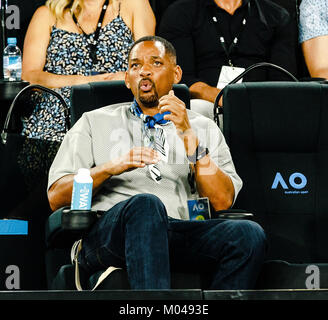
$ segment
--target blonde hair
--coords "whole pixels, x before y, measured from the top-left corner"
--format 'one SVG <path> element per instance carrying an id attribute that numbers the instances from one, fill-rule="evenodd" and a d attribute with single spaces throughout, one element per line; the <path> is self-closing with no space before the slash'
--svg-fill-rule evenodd
<path id="1" fill-rule="evenodd" d="M 77 15 L 79 14 L 82 8 L 81 5 L 82 0 L 47 0 L 45 5 L 49 8 L 51 12 L 56 18 L 60 20 L 64 18 L 64 14 L 67 9 L 70 9 L 71 13 L 75 13 Z"/>

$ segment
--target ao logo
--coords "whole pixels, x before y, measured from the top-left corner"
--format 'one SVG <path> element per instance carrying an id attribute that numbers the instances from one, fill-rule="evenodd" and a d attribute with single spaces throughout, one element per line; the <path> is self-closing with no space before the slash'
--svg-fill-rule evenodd
<path id="1" fill-rule="evenodd" d="M 192 209 L 194 211 L 201 211 L 205 209 L 205 207 L 203 203 L 195 203 Z"/>
<path id="2" fill-rule="evenodd" d="M 304 189 L 307 184 L 307 179 L 302 173 L 296 172 L 292 174 L 291 174 L 288 180 L 289 184 L 294 190 L 295 191 L 285 191 L 286 195 L 288 193 L 308 193 L 308 191 L 300 191 L 298 190 Z M 284 190 L 288 190 L 289 188 L 286 182 L 282 176 L 280 172 L 277 172 L 272 185 L 270 189 L 277 189 L 279 183 Z"/>

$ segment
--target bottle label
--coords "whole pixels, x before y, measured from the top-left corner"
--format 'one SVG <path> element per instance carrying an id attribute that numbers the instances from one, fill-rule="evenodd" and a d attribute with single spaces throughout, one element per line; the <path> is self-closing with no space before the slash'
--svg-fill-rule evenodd
<path id="1" fill-rule="evenodd" d="M 8 67 L 11 68 L 20 68 L 21 58 L 22 57 L 16 56 L 9 56 L 8 59 Z"/>
<path id="2" fill-rule="evenodd" d="M 3 76 L 5 80 L 14 81 L 20 81 L 21 79 L 21 67 L 22 69 L 21 60 L 21 56 L 9 56 L 4 55 L 3 60 Z"/>
<path id="3" fill-rule="evenodd" d="M 78 183 L 74 181 L 73 188 L 71 206 L 71 210 L 90 210 L 91 208 L 92 188 L 93 183 Z"/>

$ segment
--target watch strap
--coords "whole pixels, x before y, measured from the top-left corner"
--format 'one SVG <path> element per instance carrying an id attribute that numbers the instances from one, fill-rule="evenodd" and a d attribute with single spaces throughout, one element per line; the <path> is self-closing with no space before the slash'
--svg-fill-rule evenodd
<path id="1" fill-rule="evenodd" d="M 196 162 L 200 160 L 208 154 L 209 152 L 208 148 L 205 148 L 203 147 L 199 144 L 196 149 L 193 155 L 187 156 L 188 159 L 190 163 L 196 164 Z"/>

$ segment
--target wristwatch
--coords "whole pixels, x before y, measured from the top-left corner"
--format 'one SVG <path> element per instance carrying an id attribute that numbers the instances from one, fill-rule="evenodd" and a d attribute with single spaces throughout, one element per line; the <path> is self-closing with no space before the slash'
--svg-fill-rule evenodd
<path id="1" fill-rule="evenodd" d="M 199 144 L 196 149 L 194 153 L 195 154 L 193 154 L 189 156 L 187 154 L 187 157 L 190 163 L 196 164 L 197 160 L 198 161 L 207 155 L 209 152 L 208 148 L 205 148 L 203 147 Z"/>

